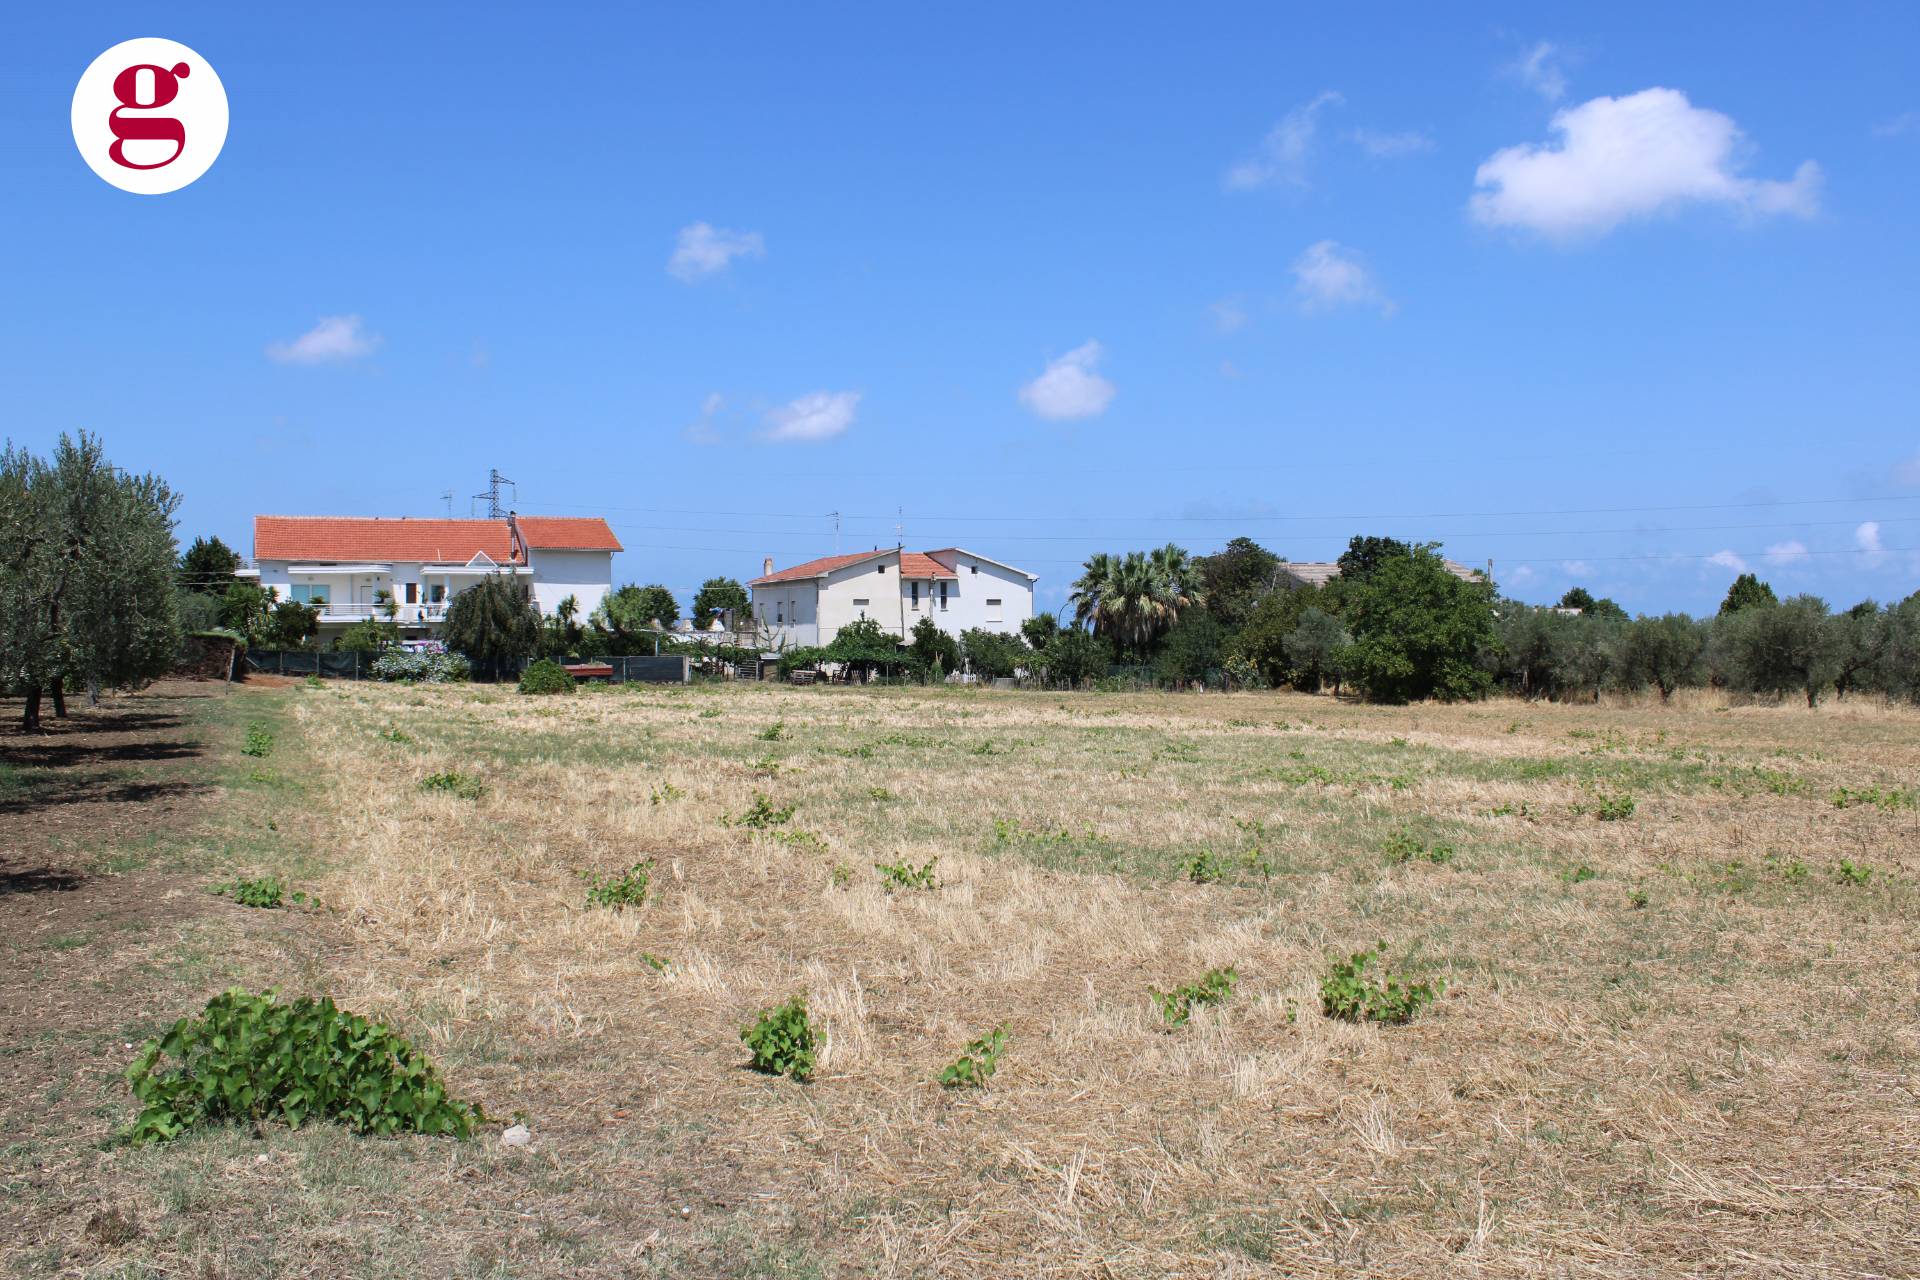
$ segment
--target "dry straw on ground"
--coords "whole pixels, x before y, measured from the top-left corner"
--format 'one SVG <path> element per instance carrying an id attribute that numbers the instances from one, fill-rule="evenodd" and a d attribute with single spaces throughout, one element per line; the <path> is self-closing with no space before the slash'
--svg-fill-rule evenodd
<path id="1" fill-rule="evenodd" d="M 313 764 L 305 831 L 327 863 L 315 886 L 335 914 L 319 977 L 346 1006 L 395 1019 L 433 1048 L 457 1088 L 534 1130 L 524 1157 L 405 1143 L 423 1274 L 602 1275 L 1901 1275 L 1920 1268 L 1920 1132 L 1915 1096 L 1920 717 L 1859 707 L 1360 707 L 1300 696 L 1056 695 L 773 688 L 625 689 L 538 700 L 496 691 L 359 687 L 289 695 L 287 729 Z M 1330 959 L 1382 941 L 1394 971 L 1447 981 L 1444 997 L 1407 1026 L 1354 1026 L 1321 1017 L 1316 989 Z M 804 1085 L 749 1073 L 738 1030 L 757 1010 L 803 991 L 827 1038 L 816 1080 Z M 1148 995 L 1227 965 L 1241 975 L 1232 999 L 1170 1029 Z M 967 1041 L 1004 1022 L 1010 1043 L 988 1090 L 943 1091 L 934 1079 Z M 582 872 L 616 872 L 653 857 L 650 901 L 620 912 L 587 907 Z M 932 860 L 937 889 L 888 889 L 873 864 Z M 420 778 L 452 768 L 487 781 L 478 801 L 419 791 Z M 540 1231 L 510 1230 L 472 1183 L 511 1193 Z M 740 824 L 758 795 L 793 815 L 766 828 Z M 1224 878 L 1195 884 L 1182 868 L 1203 849 Z M 1388 857 L 1394 836 L 1449 856 Z M 1883 799 L 1837 807 L 1843 787 Z"/>

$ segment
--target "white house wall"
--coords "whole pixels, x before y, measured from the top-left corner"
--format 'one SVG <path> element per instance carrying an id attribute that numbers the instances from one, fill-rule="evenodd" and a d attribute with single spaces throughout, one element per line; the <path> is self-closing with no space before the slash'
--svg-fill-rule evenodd
<path id="1" fill-rule="evenodd" d="M 947 583 L 951 594 L 946 611 L 938 612 L 938 583 L 933 584 L 936 599 L 932 615 L 943 630 L 955 635 L 969 629 L 1018 634 L 1022 624 L 1033 616 L 1033 583 L 1025 574 L 962 554 L 951 557 L 957 578 Z M 986 601 L 996 598 L 1002 602 L 997 613 L 989 609 Z M 908 626 L 910 630 L 917 618 L 909 606 Z"/>
<path id="2" fill-rule="evenodd" d="M 542 614 L 551 616 L 565 597 L 573 595 L 578 603 L 580 621 L 584 622 L 602 602 L 611 589 L 611 554 L 603 551 L 547 550 L 529 549 L 528 558 L 535 601 Z"/>
<path id="3" fill-rule="evenodd" d="M 876 620 L 888 633 L 909 635 L 921 617 L 931 617 L 943 630 L 956 636 L 973 628 L 1017 634 L 1022 624 L 1033 616 L 1033 582 L 1023 573 L 965 555 L 947 556 L 957 577 L 945 580 L 901 579 L 896 559 L 863 561 L 831 572 L 824 578 L 770 584 L 753 588 L 754 611 L 763 626 L 791 645 L 829 644 L 841 628 L 864 616 Z M 940 601 L 943 580 L 948 593 L 944 609 Z M 988 600 L 1000 600 L 998 610 L 988 607 Z"/>
<path id="4" fill-rule="evenodd" d="M 436 585 L 445 588 L 445 602 L 480 580 L 481 574 L 407 562 L 392 562 L 388 573 L 292 572 L 292 565 L 317 562 L 264 560 L 257 563 L 261 588 L 275 588 L 279 600 L 291 599 L 295 585 L 325 585 L 329 590 L 329 605 L 356 606 L 355 617 L 372 617 L 378 591 L 389 591 L 397 606 L 397 620 L 402 626 L 437 625 L 440 619 L 423 617 Z M 532 586 L 535 603 L 543 615 L 551 615 L 565 596 L 576 596 L 582 622 L 603 600 L 611 588 L 611 555 L 605 551 L 535 551 L 530 554 L 532 574 L 523 576 Z M 416 603 L 408 604 L 405 593 L 407 583 L 418 583 Z M 351 624 L 335 617 L 322 620 L 327 629 Z"/>

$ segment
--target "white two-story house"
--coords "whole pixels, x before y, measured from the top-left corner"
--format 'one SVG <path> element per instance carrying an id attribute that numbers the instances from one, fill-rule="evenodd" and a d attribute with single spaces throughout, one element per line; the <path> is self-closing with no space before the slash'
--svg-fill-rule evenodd
<path id="1" fill-rule="evenodd" d="M 611 589 L 611 556 L 623 548 L 603 518 L 509 516 L 501 519 L 444 519 L 396 517 L 255 516 L 252 567 L 241 572 L 288 599 L 320 607 L 321 645 L 353 623 L 391 617 L 406 636 L 435 633 L 453 596 L 488 575 L 507 574 L 525 580 L 541 613 L 551 616 L 565 597 L 574 597 L 583 623 Z"/>
<path id="2" fill-rule="evenodd" d="M 969 629 L 1014 633 L 1033 615 L 1034 574 L 956 547 L 915 553 L 889 548 L 824 558 L 777 571 L 770 557 L 764 562 L 762 575 L 751 582 L 754 620 L 774 644 L 789 647 L 829 644 L 843 626 L 862 617 L 876 619 L 888 632 L 907 638 L 921 618 L 932 618 L 941 629 L 956 636 Z"/>

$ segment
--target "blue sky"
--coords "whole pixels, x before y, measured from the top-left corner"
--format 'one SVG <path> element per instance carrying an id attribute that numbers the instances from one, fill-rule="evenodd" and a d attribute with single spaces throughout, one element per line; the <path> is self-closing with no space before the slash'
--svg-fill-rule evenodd
<path id="1" fill-rule="evenodd" d="M 1041 606 L 1056 606 L 1086 553 L 1174 541 L 1203 553 L 1242 533 L 1293 559 L 1331 558 L 1358 531 L 1436 539 L 1523 599 L 1549 600 L 1576 581 L 1639 610 L 1711 610 L 1742 563 L 1787 591 L 1898 599 L 1920 586 L 1920 379 L 1914 299 L 1920 288 L 1920 17 L 1908 6 L 1482 6 L 1471 19 L 1415 10 L 1352 19 L 1272 6 L 1031 6 L 331 7 L 39 5 L 12 17 L 0 101 L 0 432 L 37 449 L 75 427 L 99 431 L 121 465 L 160 470 L 185 494 L 181 536 L 215 532 L 246 551 L 253 512 L 375 514 L 465 513 L 492 465 L 514 478 L 521 511 L 607 515 L 627 546 L 615 576 L 676 587 L 832 552 L 877 544 L 962 545 L 1039 572 Z M 205 178 L 170 196 L 133 197 L 97 179 L 76 153 L 67 119 L 74 81 L 102 49 L 147 34 L 186 42 L 215 65 L 232 103 L 226 150 Z"/>

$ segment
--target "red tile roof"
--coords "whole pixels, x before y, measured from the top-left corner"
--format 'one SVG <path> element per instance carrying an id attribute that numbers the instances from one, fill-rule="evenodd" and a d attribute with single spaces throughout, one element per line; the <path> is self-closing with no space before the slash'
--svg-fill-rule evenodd
<path id="1" fill-rule="evenodd" d="M 285 560 L 465 563 L 481 552 L 503 565 L 516 559 L 507 521 L 486 519 L 420 519 L 404 517 L 325 517 L 256 515 L 253 552 L 255 560 Z"/>
<path id="2" fill-rule="evenodd" d="M 895 555 L 893 550 L 888 549 L 821 558 L 756 578 L 748 585 L 758 586 L 810 579 L 865 561 Z M 901 556 L 901 576 L 907 579 L 957 578 L 955 573 L 923 553 L 907 552 Z"/>
<path id="3" fill-rule="evenodd" d="M 517 516 L 516 521 L 526 546 L 537 549 L 564 549 L 618 552 L 624 549 L 605 520 L 598 517 Z"/>

